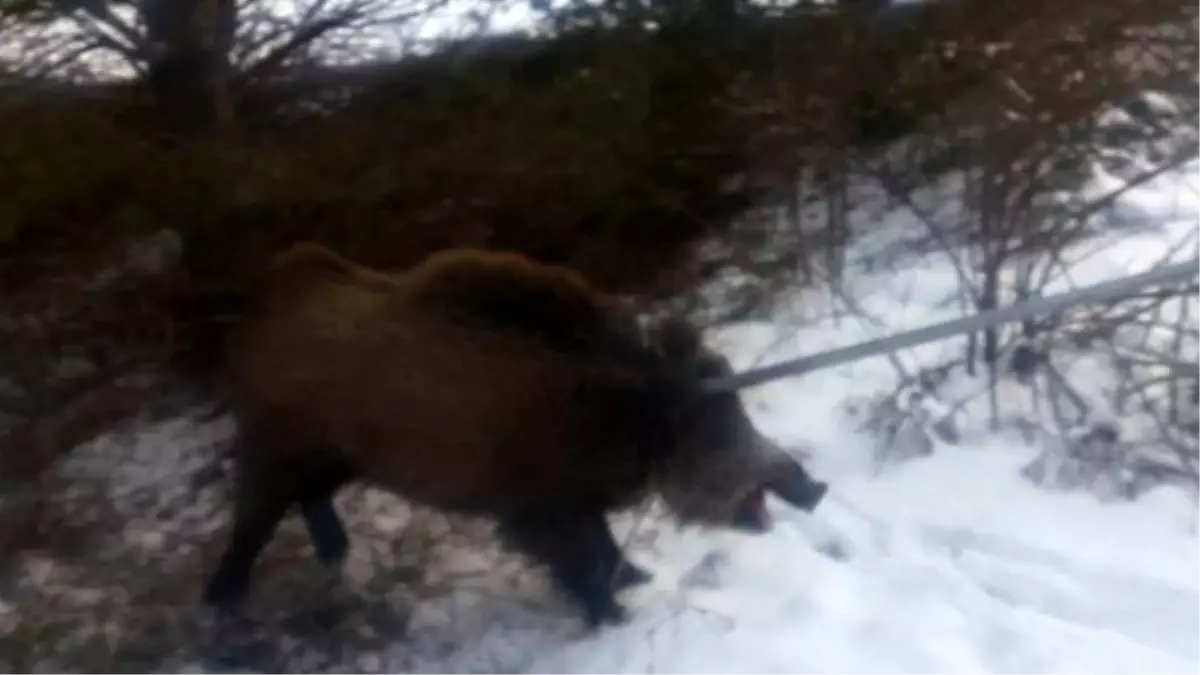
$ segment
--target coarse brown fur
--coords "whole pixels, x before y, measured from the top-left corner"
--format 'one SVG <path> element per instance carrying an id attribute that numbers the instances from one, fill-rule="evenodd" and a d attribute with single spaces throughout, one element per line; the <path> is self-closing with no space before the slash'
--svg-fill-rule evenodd
<path id="1" fill-rule="evenodd" d="M 703 348 L 693 328 L 671 320 L 644 337 L 633 317 L 570 270 L 537 263 L 517 254 L 464 250 L 445 251 L 404 273 L 388 274 L 364 268 L 318 245 L 305 242 L 278 256 L 263 280 L 259 303 L 231 336 L 225 368 L 228 397 L 240 421 L 235 524 L 228 550 L 206 591 L 207 601 L 228 606 L 246 594 L 252 563 L 289 507 L 298 504 L 323 562 L 338 564 L 348 544 L 330 498 L 347 481 L 360 480 L 388 488 L 411 500 L 450 511 L 496 517 L 504 540 L 547 565 L 558 582 L 584 609 L 591 624 L 624 616 L 612 592 L 649 576 L 623 559 L 604 518 L 606 512 L 630 506 L 656 489 L 684 522 L 731 525 L 745 496 L 776 479 L 766 472 L 787 462 L 764 455 L 764 442 L 751 425 L 735 394 L 700 394 L 699 379 L 719 374 L 728 364 Z M 801 505 L 819 499 L 809 480 Z"/>

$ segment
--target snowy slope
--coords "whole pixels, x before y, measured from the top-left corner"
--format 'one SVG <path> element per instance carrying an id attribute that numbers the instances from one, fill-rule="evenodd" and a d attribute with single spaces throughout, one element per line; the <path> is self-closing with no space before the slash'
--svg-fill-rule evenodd
<path id="1" fill-rule="evenodd" d="M 744 391 L 750 411 L 765 433 L 812 454 L 811 471 L 832 484 L 829 499 L 810 517 L 773 502 L 778 529 L 761 537 L 677 529 L 663 521 L 633 513 L 614 519 L 619 539 L 630 538 L 629 555 L 657 575 L 653 584 L 626 593 L 635 618 L 627 625 L 585 634 L 575 615 L 543 582 L 490 544 L 485 527 L 442 518 L 374 490 L 350 489 L 337 500 L 354 542 L 345 577 L 330 588 L 318 572 L 298 522 L 290 517 L 260 565 L 252 610 L 262 622 L 239 632 L 243 650 L 219 654 L 208 641 L 212 629 L 196 606 L 199 585 L 223 541 L 227 508 L 214 448 L 229 424 L 183 419 L 97 439 L 71 454 L 44 486 L 59 497 L 39 508 L 63 528 L 61 539 L 24 558 L 18 575 L 0 578 L 0 642 L 27 650 L 9 670 L 80 671 L 227 672 L 232 668 L 262 672 L 921 672 L 1172 673 L 1200 671 L 1200 559 L 1195 492 L 1160 487 L 1133 503 L 1106 503 L 1086 494 L 1052 493 L 1034 488 L 1016 472 L 1036 451 L 1019 441 L 965 424 L 963 442 L 877 473 L 869 468 L 873 442 L 855 429 L 845 401 L 894 388 L 898 374 L 883 356 Z M 818 290 L 801 293 L 791 309 L 806 321 L 734 325 L 710 337 L 740 367 L 819 351 L 956 316 L 953 271 L 936 257 L 853 278 L 848 286 L 873 321 L 819 319 L 829 296 Z M 1132 194 L 1132 204 L 1164 225 L 1120 234 L 1071 269 L 1078 284 L 1149 265 L 1179 237 L 1197 228 L 1196 175 L 1162 181 Z M 934 361 L 960 344 L 925 345 L 897 355 L 905 364 Z"/>
<path id="2" fill-rule="evenodd" d="M 1196 534 L 1197 508 L 1194 493 L 1164 486 L 1134 503 L 1104 504 L 1091 495 L 1052 493 L 1036 489 L 1017 475 L 1036 450 L 1002 437 L 982 435 L 956 447 L 940 447 L 931 457 L 913 460 L 878 476 L 867 470 L 870 441 L 854 433 L 841 405 L 846 399 L 895 385 L 896 374 L 883 356 L 748 390 L 744 395 L 760 426 L 786 444 L 801 446 L 814 455 L 813 470 L 834 485 L 828 500 L 814 516 L 798 514 L 777 503 L 781 531 L 761 538 L 683 533 L 664 546 L 675 553 L 640 558 L 662 576 L 683 581 L 634 594 L 642 617 L 635 623 L 539 656 L 531 665 L 538 672 L 1197 672 L 1200 668 L 1200 546 Z M 1086 244 L 1090 254 L 1072 268 L 1071 282 L 1085 284 L 1146 268 L 1197 227 L 1197 174 L 1166 177 L 1129 195 L 1123 206 L 1159 220 L 1160 228 L 1107 235 Z M 856 278 L 851 287 L 866 311 L 890 330 L 912 328 L 958 315 L 943 303 L 957 283 L 948 266 L 927 262 L 906 269 Z M 824 350 L 877 336 L 881 327 L 848 319 L 804 324 L 802 328 L 754 323 L 725 329 L 713 340 L 740 368 Z M 951 345 L 933 343 L 901 355 L 910 363 L 936 357 Z M 686 570 L 705 557 L 716 561 L 700 584 L 689 583 Z M 850 557 L 841 561 L 816 553 L 813 545 L 833 541 Z M 796 300 L 809 310 L 823 301 L 815 290 Z M 1194 241 L 1176 257 L 1195 255 Z"/>

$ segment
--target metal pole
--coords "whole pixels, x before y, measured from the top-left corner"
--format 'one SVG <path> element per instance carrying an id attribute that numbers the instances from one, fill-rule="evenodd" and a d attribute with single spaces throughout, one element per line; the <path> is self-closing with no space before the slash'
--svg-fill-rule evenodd
<path id="1" fill-rule="evenodd" d="M 810 356 L 803 357 L 707 381 L 704 386 L 705 391 L 734 391 L 884 353 L 890 352 L 979 330 L 994 325 L 1053 313 L 1081 303 L 1115 299 L 1150 285 L 1175 283 L 1190 280 L 1200 273 L 1200 258 L 1187 262 L 1162 266 L 1140 274 L 1104 282 L 1054 295 L 1040 297 L 1007 307 Z"/>

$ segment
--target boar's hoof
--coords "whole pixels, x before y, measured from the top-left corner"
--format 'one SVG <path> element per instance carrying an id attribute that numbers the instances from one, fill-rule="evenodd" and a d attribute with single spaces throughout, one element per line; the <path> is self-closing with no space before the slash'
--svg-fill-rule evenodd
<path id="1" fill-rule="evenodd" d="M 524 552 L 536 561 L 545 564 L 556 584 L 583 613 L 589 627 L 594 628 L 603 623 L 623 623 L 629 614 L 615 599 L 614 582 L 621 575 L 613 573 L 622 566 L 620 551 L 607 524 L 604 511 L 599 509 L 554 506 L 535 509 L 507 515 L 499 521 L 498 533 L 503 541 L 516 550 Z M 636 578 L 638 573 L 627 573 L 627 581 Z"/>
<path id="2" fill-rule="evenodd" d="M 215 615 L 206 636 L 201 638 L 200 659 L 209 669 L 224 672 L 248 671 L 269 672 L 279 662 L 279 654 L 273 643 L 264 632 L 264 628 L 260 623 L 240 614 L 221 613 Z"/>
<path id="3" fill-rule="evenodd" d="M 249 580 L 243 575 L 237 574 L 225 569 L 221 569 L 214 574 L 204 589 L 202 597 L 203 603 L 222 615 L 233 615 L 237 614 L 249 593 Z"/>

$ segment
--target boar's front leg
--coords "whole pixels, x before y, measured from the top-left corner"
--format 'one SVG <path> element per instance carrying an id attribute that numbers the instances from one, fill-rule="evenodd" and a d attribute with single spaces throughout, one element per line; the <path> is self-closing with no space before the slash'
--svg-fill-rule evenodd
<path id="1" fill-rule="evenodd" d="M 499 533 L 508 544 L 547 566 L 553 579 L 583 610 L 588 625 L 594 628 L 605 622 L 620 623 L 627 619 L 627 611 L 616 601 L 613 574 L 618 562 L 623 559 L 609 529 L 603 508 L 565 508 L 557 506 L 547 506 L 507 516 L 500 522 Z M 631 566 L 626 576 L 631 580 L 646 573 Z"/>

